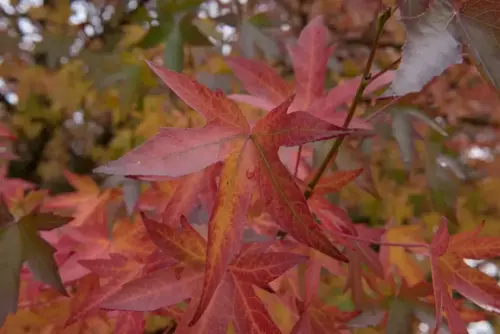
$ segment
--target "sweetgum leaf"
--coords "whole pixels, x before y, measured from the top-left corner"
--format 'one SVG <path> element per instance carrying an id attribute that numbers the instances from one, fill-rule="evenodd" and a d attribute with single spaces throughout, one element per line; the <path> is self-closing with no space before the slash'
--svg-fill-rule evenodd
<path id="1" fill-rule="evenodd" d="M 459 11 L 455 18 L 457 26 L 460 28 L 460 34 L 469 52 L 482 72 L 498 90 L 500 87 L 500 60 L 498 56 L 500 51 L 500 25 L 498 19 L 498 13 L 500 9 L 500 4 L 498 1 L 478 0 L 462 0 Z"/>
<path id="2" fill-rule="evenodd" d="M 265 63 L 240 57 L 227 57 L 226 62 L 235 74 L 242 82 L 245 89 L 251 94 L 256 97 L 262 98 L 270 103 L 271 108 L 280 104 L 292 94 L 292 91 L 287 82 L 282 79 L 274 70 Z"/>
<path id="3" fill-rule="evenodd" d="M 348 135 L 356 131 L 341 128 L 321 120 L 306 112 L 299 111 L 288 114 L 288 109 L 293 101 L 293 96 L 271 111 L 252 128 L 236 105 L 221 93 L 214 93 L 188 76 L 151 65 L 159 77 L 183 100 L 205 117 L 207 124 L 204 128 L 186 129 L 166 128 L 158 135 L 116 161 L 97 169 L 97 171 L 115 174 L 141 176 L 166 176 L 175 177 L 192 173 L 220 161 L 224 162 L 220 176 L 218 192 L 209 222 L 204 281 L 201 295 L 189 325 L 193 325 L 206 316 L 205 311 L 212 302 L 215 292 L 219 289 L 230 264 L 242 246 L 242 234 L 251 199 L 258 184 L 265 195 L 265 200 L 271 203 L 265 207 L 282 228 L 289 232 L 292 237 L 326 254 L 346 262 L 346 257 L 338 251 L 314 220 L 303 195 L 293 177 L 281 162 L 277 152 L 281 146 L 295 146 L 324 139 Z M 159 239 L 155 240 L 158 245 L 162 244 Z"/>
<path id="4" fill-rule="evenodd" d="M 189 268 L 184 270 L 179 277 L 176 268 L 167 268 L 157 270 L 127 283 L 118 291 L 101 302 L 100 307 L 105 308 L 118 310 L 137 311 L 153 311 L 162 307 L 174 305 L 187 299 L 192 297 L 195 292 L 194 287 L 200 286 L 203 280 L 203 272 Z"/>
<path id="5" fill-rule="evenodd" d="M 0 228 L 0 254 L 4 254 L 0 259 L 0 293 L 2 297 L 0 300 L 0 325 L 3 325 L 5 319 L 9 313 L 15 313 L 17 309 L 18 296 L 19 292 L 19 286 L 20 282 L 19 278 L 23 262 L 22 246 L 21 241 L 21 234 L 19 229 L 15 225 L 13 228 Z"/>
<path id="6" fill-rule="evenodd" d="M 177 14 L 173 19 L 173 24 L 171 25 L 166 37 L 165 45 L 164 58 L 164 65 L 168 68 L 177 72 L 182 72 L 184 65 L 184 44 L 183 35 L 181 32 L 181 23 L 185 13 Z"/>
<path id="7" fill-rule="evenodd" d="M 217 200 L 209 225 L 207 248 L 207 257 L 205 267 L 205 279 L 199 305 L 190 324 L 196 323 L 204 312 L 227 269 L 230 263 L 240 250 L 242 243 L 242 236 L 247 213 L 253 193 L 251 182 L 247 176 L 248 171 L 253 172 L 255 168 L 251 159 L 255 155 L 254 148 L 248 141 L 241 151 L 233 153 L 225 163 L 221 175 L 221 182 L 219 190 L 220 195 Z"/>
<path id="8" fill-rule="evenodd" d="M 282 333 L 272 319 L 263 303 L 256 294 L 252 285 L 252 284 L 236 279 L 233 280 L 234 288 L 234 307 L 235 325 L 239 333 L 270 333 L 279 334 Z"/>
<path id="9" fill-rule="evenodd" d="M 119 312 L 116 320 L 116 324 L 115 333 L 132 334 L 145 332 L 145 323 L 144 316 L 143 312 L 131 312 L 123 311 Z"/>
<path id="10" fill-rule="evenodd" d="M 249 131 L 249 126 L 246 120 L 235 103 L 212 91 L 185 75 L 161 68 L 149 63 L 150 66 L 161 79 L 180 97 L 203 116 L 207 121 L 207 125 L 202 128 L 187 129 L 175 128 L 163 128 L 160 133 L 142 145 L 131 151 L 121 158 L 98 168 L 93 172 L 120 175 L 159 175 L 176 177 L 184 175 L 200 170 L 226 158 L 229 154 L 234 141 Z"/>
<path id="11" fill-rule="evenodd" d="M 62 294 L 67 296 L 67 293 L 62 283 L 56 263 L 53 257 L 55 249 L 37 234 L 39 230 L 50 230 L 66 224 L 70 219 L 46 213 L 39 213 L 35 211 L 28 215 L 22 217 L 16 221 L 10 213 L 8 208 L 2 199 L 0 206 L 2 213 L 2 220 L 0 223 L 0 254 L 6 255 L 0 261 L 0 267 L 3 272 L 0 276 L 0 292 L 2 296 L 0 304 L 0 324 L 3 324 L 8 313 L 16 311 L 19 291 L 20 274 L 23 263 L 26 261 L 35 279 L 51 286 Z"/>
<path id="12" fill-rule="evenodd" d="M 387 326 L 386 329 L 387 333 L 402 334 L 411 333 L 413 330 L 413 318 L 412 320 L 413 308 L 409 303 L 397 298 L 392 301 L 388 314 Z"/>
<path id="13" fill-rule="evenodd" d="M 333 50 L 333 47 L 327 45 L 328 39 L 328 29 L 324 24 L 322 16 L 317 16 L 307 24 L 307 25 L 302 31 L 296 45 L 288 46 L 288 51 L 292 59 L 295 76 L 295 89 L 297 97 L 291 107 L 291 110 L 306 110 L 311 106 L 314 100 L 322 97 L 324 90 L 324 84 L 328 60 Z"/>
<path id="14" fill-rule="evenodd" d="M 182 262 L 196 264 L 204 264 L 206 257 L 206 242 L 200 234 L 194 230 L 183 216 L 181 220 L 181 229 L 175 229 L 165 224 L 156 222 L 142 215 L 143 220 L 149 235 L 154 243 L 164 252 L 169 255 Z"/>
<path id="15" fill-rule="evenodd" d="M 462 61 L 459 45 L 453 34 L 454 25 L 450 25 L 453 15 L 452 7 L 444 0 L 434 0 L 426 10 L 419 0 L 400 0 L 400 7 L 407 34 L 407 41 L 403 48 L 402 61 L 390 88 L 384 95 L 405 95 L 412 92 L 418 92 L 434 77 L 439 75 L 449 66 Z"/>
<path id="16" fill-rule="evenodd" d="M 58 272 L 58 268 L 53 256 L 56 250 L 44 240 L 37 235 L 35 231 L 31 231 L 27 229 L 23 229 L 23 252 L 24 258 L 30 270 L 33 274 L 34 278 L 53 287 L 62 294 L 67 296 L 68 295 L 62 283 L 61 277 Z"/>

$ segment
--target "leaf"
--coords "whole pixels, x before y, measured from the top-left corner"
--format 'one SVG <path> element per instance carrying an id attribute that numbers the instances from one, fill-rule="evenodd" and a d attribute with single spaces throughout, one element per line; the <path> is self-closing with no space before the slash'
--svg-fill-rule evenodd
<path id="1" fill-rule="evenodd" d="M 335 171 L 321 178 L 320 182 L 318 184 L 315 189 L 315 193 L 313 193 L 313 196 L 318 196 L 323 194 L 334 193 L 339 191 L 359 176 L 363 171 L 363 167 L 358 169 L 342 171 Z"/>
<path id="2" fill-rule="evenodd" d="M 199 305 L 189 325 L 197 322 L 208 305 L 212 296 L 234 257 L 241 250 L 242 236 L 247 213 L 253 193 L 247 173 L 255 169 L 250 159 L 255 154 L 251 145 L 248 141 L 240 152 L 233 153 L 225 163 L 221 175 L 221 183 L 219 189 L 219 195 L 209 223 L 207 250 L 207 258 L 205 266 L 205 279 Z"/>
<path id="3" fill-rule="evenodd" d="M 164 65 L 165 67 L 177 72 L 182 72 L 184 65 L 184 44 L 183 37 L 181 31 L 181 24 L 184 14 L 174 16 L 174 21 L 170 28 L 166 38 L 164 56 Z"/>
<path id="4" fill-rule="evenodd" d="M 413 320 L 412 318 L 413 310 L 412 306 L 400 299 L 395 299 L 391 304 L 388 314 L 388 319 L 386 329 L 387 333 L 402 334 L 411 333 L 413 330 Z"/>
<path id="5" fill-rule="evenodd" d="M 408 170 L 411 170 L 414 160 L 415 152 L 416 152 L 414 135 L 415 137 L 415 131 L 412 123 L 409 116 L 405 111 L 406 110 L 395 110 L 392 114 L 392 128 L 393 134 L 400 149 L 403 162 Z"/>
<path id="6" fill-rule="evenodd" d="M 308 141 L 316 140 L 317 134 L 293 130 L 288 136 L 280 135 L 275 138 L 262 137 L 261 141 L 256 143 L 261 159 L 259 167 L 259 185 L 264 205 L 277 223 L 295 239 L 328 255 L 343 261 L 348 261 L 337 249 L 333 247 L 314 220 L 302 193 L 290 174 L 280 160 L 277 153 L 269 149 L 276 148 L 284 144 L 288 146 L 300 145 Z M 298 113 L 286 114 L 287 109 L 282 105 L 269 114 L 254 127 L 253 132 L 273 132 L 276 124 L 288 123 L 295 126 L 302 125 L 309 129 L 321 130 L 316 127 L 307 127 L 306 123 L 318 120 L 306 113 Z M 303 136 L 303 141 L 289 141 L 294 137 L 298 139 Z M 322 124 L 327 128 L 328 124 Z"/>
<path id="7" fill-rule="evenodd" d="M 415 259 L 413 254 L 409 253 L 408 250 L 403 247 L 380 246 L 380 258 L 383 264 L 385 278 L 394 275 L 393 269 L 404 278 L 407 283 L 412 286 L 424 280 L 424 272 L 422 268 Z M 404 244 L 410 244 L 423 243 L 422 237 L 420 236 L 422 232 L 422 226 L 416 225 L 411 225 L 407 226 L 395 226 L 388 228 L 380 241 L 384 242 Z"/>
<path id="8" fill-rule="evenodd" d="M 202 128 L 189 129 L 163 128 L 159 134 L 117 160 L 97 168 L 93 172 L 120 175 L 161 175 L 175 177 L 185 175 L 200 170 L 226 158 L 231 151 L 232 142 L 241 135 L 249 132 L 249 126 L 244 117 L 240 112 L 236 104 L 201 85 L 187 76 L 157 67 L 151 63 L 148 63 L 153 70 L 176 94 L 184 100 L 207 120 L 207 125 Z"/>
<path id="9" fill-rule="evenodd" d="M 413 6 L 419 3 L 418 0 L 408 1 L 400 1 L 400 5 L 407 34 L 407 41 L 403 48 L 402 61 L 390 88 L 385 94 L 386 96 L 395 95 L 400 96 L 408 93 L 420 91 L 426 83 L 430 81 L 433 77 L 440 75 L 447 67 L 454 64 L 461 63 L 462 59 L 460 51 L 459 44 L 447 28 L 451 29 L 450 24 L 453 14 L 451 8 L 445 1 L 441 0 L 432 1 L 430 7 L 425 11 L 421 8 L 412 12 Z M 423 14 L 414 16 L 415 12 Z"/>
<path id="10" fill-rule="evenodd" d="M 460 7 L 457 15 L 455 15 L 455 21 L 460 30 L 460 35 L 468 47 L 469 52 L 475 61 L 483 75 L 498 89 L 500 88 L 500 63 L 498 59 L 498 54 L 500 47 L 498 40 L 500 33 L 500 27 L 498 24 L 498 18 L 496 14 L 499 9 L 499 4 L 494 1 L 479 1 L 463 0 Z"/>
<path id="11" fill-rule="evenodd" d="M 462 318 L 454 305 L 451 297 L 448 292 L 449 287 L 455 290 L 462 295 L 477 304 L 491 311 L 499 313 L 500 309 L 499 299 L 500 291 L 496 280 L 474 269 L 467 266 L 460 255 L 460 250 L 464 249 L 464 245 L 459 243 L 466 239 L 471 239 L 466 249 L 470 252 L 474 252 L 476 245 L 481 249 L 480 240 L 477 234 L 480 231 L 481 227 L 473 233 L 467 232 L 463 232 L 454 236 L 450 237 L 448 231 L 447 220 L 443 218 L 439 227 L 430 245 L 430 252 L 434 292 L 436 303 L 436 316 L 438 323 L 441 316 L 441 309 L 444 307 L 447 317 L 449 326 L 452 333 L 467 333 L 465 322 Z M 491 253 L 499 250 L 494 246 L 491 248 L 487 247 L 489 255 L 494 255 Z"/>
<path id="12" fill-rule="evenodd" d="M 22 246 L 20 244 L 21 239 L 20 230 L 17 228 L 0 228 L 0 253 L 9 255 L 0 257 L 0 267 L 2 271 L 0 277 L 0 292 L 2 296 L 0 303 L 0 325 L 3 325 L 6 318 L 9 313 L 15 313 L 17 309 L 17 305 L 19 292 L 19 278 L 23 262 Z"/>
<path id="13" fill-rule="evenodd" d="M 288 47 L 288 51 L 292 59 L 295 76 L 295 88 L 297 96 L 292 105 L 290 110 L 307 110 L 312 104 L 314 100 L 322 97 L 324 90 L 324 83 L 326 75 L 327 62 L 333 50 L 332 47 L 327 46 L 328 30 L 324 24 L 322 16 L 317 16 L 307 24 L 307 25 L 302 31 L 296 45 Z"/>
<path id="14" fill-rule="evenodd" d="M 242 82 L 245 89 L 254 96 L 259 97 L 271 103 L 271 108 L 280 104 L 290 96 L 292 92 L 287 82 L 286 82 L 271 68 L 265 63 L 247 59 L 240 57 L 227 57 L 226 61 L 234 73 Z"/>
<path id="15" fill-rule="evenodd" d="M 59 275 L 57 266 L 53 256 L 55 249 L 37 234 L 39 230 L 50 230 L 68 222 L 68 218 L 64 218 L 51 214 L 41 214 L 35 211 L 26 216 L 21 217 L 16 221 L 12 216 L 7 214 L 8 209 L 2 201 L 3 213 L 2 218 L 12 220 L 0 222 L 0 250 L 2 254 L 9 254 L 0 260 L 0 266 L 4 272 L 1 276 L 0 282 L 1 284 L 2 302 L 0 304 L 0 324 L 3 324 L 8 313 L 14 313 L 17 309 L 19 290 L 19 286 L 22 264 L 26 261 L 34 277 L 38 280 L 53 287 L 60 293 L 67 296 L 67 293 L 63 285 Z"/>
<path id="16" fill-rule="evenodd" d="M 163 223 L 168 224 L 173 227 L 178 225 L 180 216 L 184 215 L 188 216 L 191 212 L 193 208 L 197 203 L 199 199 L 199 194 L 206 193 L 210 185 L 210 181 L 214 179 L 215 175 L 219 172 L 218 166 L 210 166 L 210 167 L 183 177 L 171 182 L 175 188 L 169 196 L 165 205 L 162 204 L 158 209 L 163 211 L 161 215 L 161 219 Z"/>
<path id="17" fill-rule="evenodd" d="M 279 277 L 288 270 L 307 259 L 305 256 L 298 254 L 279 252 L 269 252 L 257 254 L 251 253 L 246 256 L 244 254 L 236 259 L 231 265 L 231 271 L 235 279 L 242 282 L 251 283 L 257 285 L 264 283 L 268 283 Z"/>
<path id="18" fill-rule="evenodd" d="M 176 328 L 176 332 L 182 334 L 210 333 L 219 334 L 227 334 L 229 324 L 234 318 L 234 286 L 229 278 L 225 277 L 217 288 L 212 299 L 208 305 L 206 310 L 197 323 L 193 325 L 189 324 L 197 308 L 199 301 L 195 299 L 191 301 L 182 319 Z"/>
<path id="19" fill-rule="evenodd" d="M 110 259 L 104 260 L 99 259 L 95 260 L 86 260 L 80 261 L 81 264 L 98 274 L 109 274 L 111 279 L 101 286 L 88 293 L 77 306 L 72 306 L 71 314 L 66 322 L 66 326 L 72 324 L 76 321 L 85 317 L 93 310 L 94 310 L 104 301 L 115 294 L 121 289 L 123 285 L 130 281 L 139 275 L 142 269 L 140 264 L 134 260 L 130 260 L 123 256 L 119 255 L 111 255 Z M 108 267 L 107 270 L 103 271 L 103 266 Z"/>
<path id="20" fill-rule="evenodd" d="M 257 52 L 256 47 L 263 52 L 266 58 L 274 59 L 279 58 L 280 52 L 279 48 L 275 40 L 266 34 L 263 33 L 259 27 L 249 20 L 244 20 L 240 26 L 240 32 L 239 45 L 241 48 L 243 55 L 248 58 L 255 58 Z"/>
<path id="21" fill-rule="evenodd" d="M 184 269 L 179 277 L 177 268 L 170 268 L 160 269 L 137 279 L 131 281 L 123 285 L 120 290 L 107 298 L 100 303 L 100 307 L 117 310 L 134 311 L 141 311 L 146 312 L 173 305 L 192 297 L 195 292 L 193 288 L 202 284 L 203 276 L 203 271 L 188 268 Z"/>
<path id="22" fill-rule="evenodd" d="M 156 222 L 142 215 L 143 220 L 149 235 L 154 243 L 167 254 L 182 262 L 196 264 L 204 264 L 206 257 L 206 242 L 204 238 L 190 226 L 184 216 L 181 219 L 182 230 L 175 229 L 167 225 Z"/>
<path id="23" fill-rule="evenodd" d="M 282 332 L 273 321 L 263 303 L 256 294 L 253 287 L 250 283 L 245 282 L 238 279 L 233 279 L 234 289 L 234 309 L 235 325 L 239 333 L 274 333 L 279 334 Z"/>
<path id="24" fill-rule="evenodd" d="M 325 122 L 305 112 L 286 113 L 293 100 L 293 96 L 269 113 L 250 130 L 250 126 L 236 105 L 220 93 L 214 93 L 187 76 L 150 65 L 164 81 L 186 102 L 206 118 L 207 124 L 204 128 L 186 129 L 167 129 L 141 146 L 117 160 L 97 169 L 98 172 L 138 176 L 181 176 L 200 170 L 216 162 L 224 161 L 220 178 L 217 198 L 209 221 L 204 285 L 200 300 L 189 325 L 194 325 L 204 314 L 232 261 L 241 248 L 243 228 L 256 183 L 260 185 L 261 190 L 271 205 L 265 205 L 274 218 L 293 238 L 340 260 L 348 260 L 334 246 L 315 222 L 304 198 L 293 177 L 279 159 L 278 151 L 281 146 L 295 146 L 319 140 L 351 134 L 354 130 L 346 130 Z M 212 141 L 213 150 L 204 143 Z"/>
<path id="25" fill-rule="evenodd" d="M 144 316 L 142 312 L 119 312 L 117 317 L 116 324 L 115 333 L 126 334 L 133 334 L 137 333 L 144 332 L 145 326 Z"/>

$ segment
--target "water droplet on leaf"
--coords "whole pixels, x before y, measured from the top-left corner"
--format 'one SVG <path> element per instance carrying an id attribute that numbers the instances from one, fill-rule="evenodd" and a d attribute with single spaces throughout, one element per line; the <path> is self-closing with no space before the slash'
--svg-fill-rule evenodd
<path id="1" fill-rule="evenodd" d="M 255 168 L 250 168 L 246 170 L 246 175 L 247 179 L 252 179 L 255 175 Z"/>

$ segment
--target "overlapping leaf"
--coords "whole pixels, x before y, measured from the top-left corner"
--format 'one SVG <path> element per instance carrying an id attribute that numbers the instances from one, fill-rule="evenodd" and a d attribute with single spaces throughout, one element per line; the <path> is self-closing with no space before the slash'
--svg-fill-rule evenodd
<path id="1" fill-rule="evenodd" d="M 126 175 L 150 175 L 181 176 L 204 168 L 216 162 L 224 160 L 218 196 L 209 224 L 205 281 L 199 309 L 194 316 L 197 321 L 208 304 L 224 273 L 241 246 L 241 236 L 254 185 L 257 181 L 266 201 L 270 203 L 269 210 L 274 219 L 295 238 L 329 255 L 345 260 L 344 256 L 338 252 L 314 222 L 304 198 L 292 177 L 278 158 L 278 149 L 282 146 L 293 146 L 341 135 L 348 135 L 348 131 L 322 121 L 304 112 L 286 113 L 293 99 L 288 99 L 260 121 L 252 130 L 234 102 L 217 93 L 212 92 L 187 76 L 150 65 L 170 88 L 207 119 L 207 124 L 204 128 L 186 129 L 166 128 L 155 137 L 118 160 L 97 169 L 98 172 Z"/>
<path id="2" fill-rule="evenodd" d="M 496 280 L 470 267 L 464 262 L 464 258 L 485 259 L 498 255 L 500 251 L 500 243 L 498 238 L 478 236 L 485 224 L 481 224 L 473 231 L 460 233 L 450 237 L 448 232 L 447 221 L 444 217 L 430 245 L 430 252 L 433 284 L 436 307 L 436 318 L 440 320 L 444 308 L 450 329 L 454 333 L 467 333 L 466 325 L 455 306 L 449 291 L 451 289 L 455 290 L 465 297 L 488 310 L 500 313 L 500 289 Z"/>
<path id="3" fill-rule="evenodd" d="M 0 286 L 2 298 L 0 304 L 0 323 L 3 324 L 7 315 L 16 311 L 18 299 L 21 269 L 25 261 L 33 275 L 37 280 L 58 290 L 62 295 L 67 295 L 58 272 L 57 266 L 53 256 L 55 249 L 39 235 L 39 231 L 54 229 L 68 223 L 69 219 L 51 214 L 34 211 L 22 217 L 15 218 L 9 213 L 9 209 L 2 198 L 0 204 L 2 215 L 0 223 L 0 253 L 5 255 L 0 261 L 0 267 L 3 271 Z"/>
<path id="4" fill-rule="evenodd" d="M 302 110 L 306 111 L 317 117 L 336 125 L 342 126 L 347 115 L 344 111 L 337 110 L 353 99 L 361 78 L 349 80 L 332 89 L 325 94 L 324 85 L 328 60 L 333 50 L 328 44 L 328 31 L 320 15 L 311 20 L 301 33 L 296 44 L 288 46 L 288 51 L 292 59 L 295 75 L 295 89 L 296 98 L 290 108 L 291 111 Z M 236 101 L 250 104 L 269 111 L 290 95 L 290 89 L 288 83 L 278 76 L 276 72 L 266 64 L 252 60 L 239 57 L 228 57 L 226 61 L 245 88 L 252 95 L 236 94 L 230 97 Z M 394 75 L 391 71 L 380 76 L 367 87 L 366 93 L 369 94 L 389 83 Z M 359 118 L 355 117 L 351 122 L 350 128 L 370 129 L 371 125 Z"/>
<path id="5" fill-rule="evenodd" d="M 144 218 L 149 234 L 155 242 L 165 254 L 171 256 L 180 262 L 174 267 L 161 268 L 127 283 L 117 292 L 107 298 L 100 305 L 105 308 L 133 311 L 151 311 L 176 304 L 189 298 L 195 298 L 190 305 L 180 324 L 181 328 L 195 316 L 196 312 L 200 308 L 202 287 L 204 272 L 203 265 L 206 255 L 206 241 L 182 218 L 182 230 L 174 229 L 167 225 L 156 222 L 148 218 Z M 281 275 L 287 270 L 306 259 L 303 255 L 283 252 L 275 252 L 258 244 L 247 244 L 236 258 L 228 267 L 228 271 L 222 272 L 222 277 L 212 293 L 208 298 L 208 302 L 199 319 L 190 331 L 194 331 L 207 325 L 208 317 L 214 317 L 213 321 L 224 321 L 218 325 L 226 329 L 229 320 L 233 315 L 233 303 L 235 308 L 234 314 L 237 325 L 243 328 L 257 328 L 262 331 L 272 328 L 273 324 L 265 309 L 253 289 L 252 285 L 263 286 Z M 226 314 L 221 314 L 221 309 L 214 313 L 211 304 L 222 302 L 216 300 L 222 298 L 224 307 L 229 307 Z M 228 295 L 218 295 L 220 291 L 234 291 L 235 299 L 231 298 L 232 292 Z M 184 330 L 188 330 L 187 325 Z"/>

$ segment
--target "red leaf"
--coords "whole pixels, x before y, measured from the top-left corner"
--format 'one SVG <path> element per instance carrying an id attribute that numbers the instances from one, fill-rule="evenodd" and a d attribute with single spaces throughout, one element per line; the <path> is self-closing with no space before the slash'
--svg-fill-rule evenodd
<path id="1" fill-rule="evenodd" d="M 83 303 L 72 309 L 72 313 L 65 325 L 69 325 L 80 319 L 90 312 L 98 307 L 103 301 L 117 293 L 122 287 L 126 283 L 130 281 L 139 275 L 141 269 L 138 263 L 131 261 L 121 263 L 121 259 L 115 257 L 109 261 L 110 267 L 114 267 L 116 271 L 111 280 L 98 289 L 96 289 L 89 294 Z M 92 261 L 96 261 L 96 267 L 98 268 L 102 266 L 102 260 L 88 260 L 90 261 L 85 261 L 86 265 L 92 266 Z"/>
<path id="2" fill-rule="evenodd" d="M 324 83 L 326 75 L 326 70 L 328 59 L 334 48 L 327 46 L 328 30 L 324 24 L 322 16 L 318 16 L 312 20 L 308 24 L 302 31 L 296 45 L 288 47 L 288 51 L 292 59 L 295 75 L 295 86 L 297 97 L 291 107 L 291 110 L 307 110 L 312 104 L 315 99 L 322 97 L 324 90 Z"/>
<path id="3" fill-rule="evenodd" d="M 235 140 L 241 135 L 248 134 L 249 125 L 236 104 L 222 95 L 211 91 L 188 76 L 148 63 L 155 73 L 182 99 L 207 119 L 206 127 L 200 128 L 187 129 L 173 128 L 164 128 L 155 136 L 142 145 L 129 152 L 119 159 L 97 168 L 93 172 L 120 175 L 133 175 L 166 176 L 177 177 L 198 171 L 226 158 L 231 152 Z"/>
<path id="4" fill-rule="evenodd" d="M 231 279 L 224 278 L 218 286 L 214 293 L 213 297 L 207 306 L 205 311 L 196 324 L 189 324 L 196 310 L 200 300 L 192 300 L 189 305 L 181 321 L 176 329 L 176 333 L 183 334 L 196 334 L 200 333 L 221 334 L 226 334 L 228 329 L 229 322 L 234 319 L 234 286 Z"/>
<path id="5" fill-rule="evenodd" d="M 115 333 L 118 334 L 135 334 L 144 332 L 145 328 L 145 323 L 144 316 L 142 312 L 134 312 L 120 311 L 116 320 L 116 324 Z"/>
<path id="6" fill-rule="evenodd" d="M 443 217 L 434 238 L 433 239 L 430 246 L 431 254 L 436 257 L 442 256 L 447 250 L 450 238 L 447 225 L 447 220 Z"/>
<path id="7" fill-rule="evenodd" d="M 286 81 L 285 81 L 271 68 L 265 63 L 240 57 L 226 57 L 226 61 L 234 73 L 243 84 L 244 88 L 252 95 L 263 99 L 271 103 L 271 109 L 275 106 L 279 105 L 291 95 L 292 91 Z"/>
<path id="8" fill-rule="evenodd" d="M 343 171 L 336 171 L 321 178 L 320 182 L 318 184 L 315 189 L 313 196 L 328 193 L 334 193 L 339 191 L 361 174 L 364 168 L 359 168 L 359 169 Z"/>
<path id="9" fill-rule="evenodd" d="M 323 122 L 306 113 L 298 112 L 286 114 L 290 99 L 261 119 L 251 132 L 256 136 L 254 142 L 260 155 L 259 164 L 259 185 L 264 206 L 276 222 L 295 239 L 328 255 L 347 262 L 347 258 L 337 250 L 323 233 L 319 225 L 315 222 L 303 195 L 293 177 L 279 159 L 277 151 L 280 145 L 298 145 L 324 137 L 325 130 L 333 126 Z M 317 120 L 317 125 L 306 128 L 314 131 L 299 128 L 303 119 Z M 290 130 L 286 132 L 280 132 L 282 123 L 289 124 Z M 271 136 L 265 136 L 265 134 L 275 134 Z M 338 132 L 333 129 L 333 133 Z"/>
<path id="10" fill-rule="evenodd" d="M 207 258 L 205 268 L 205 279 L 199 305 L 190 324 L 191 326 L 198 321 L 209 303 L 211 298 L 234 257 L 240 251 L 242 240 L 242 235 L 248 209 L 252 196 L 251 173 L 255 173 L 255 168 L 251 159 L 255 154 L 253 145 L 248 141 L 243 147 L 241 152 L 234 152 L 225 163 L 222 172 L 218 198 L 209 223 L 207 250 Z"/>
<path id="11" fill-rule="evenodd" d="M 257 254 L 252 253 L 238 257 L 231 265 L 231 271 L 236 279 L 245 282 L 255 284 L 261 286 L 265 283 L 269 283 L 299 263 L 306 261 L 307 257 L 299 254 L 280 252 L 270 252 Z"/>
<path id="12" fill-rule="evenodd" d="M 205 264 L 206 241 L 197 231 L 193 229 L 184 216 L 181 217 L 181 229 L 176 229 L 164 224 L 156 222 L 142 215 L 143 220 L 149 235 L 154 243 L 167 254 L 182 262 L 194 264 Z"/>
<path id="13" fill-rule="evenodd" d="M 273 321 L 263 303 L 256 294 L 252 285 L 248 283 L 240 281 L 236 276 L 233 280 L 234 288 L 234 309 L 235 325 L 239 333 L 274 333 L 281 334 L 280 330 Z"/>
<path id="14" fill-rule="evenodd" d="M 120 290 L 101 302 L 100 306 L 104 308 L 117 310 L 136 311 L 153 311 L 160 308 L 176 304 L 192 297 L 196 286 L 200 285 L 203 278 L 203 272 L 189 268 L 184 269 L 179 279 L 175 266 L 174 268 L 161 269 L 124 284 Z"/>

